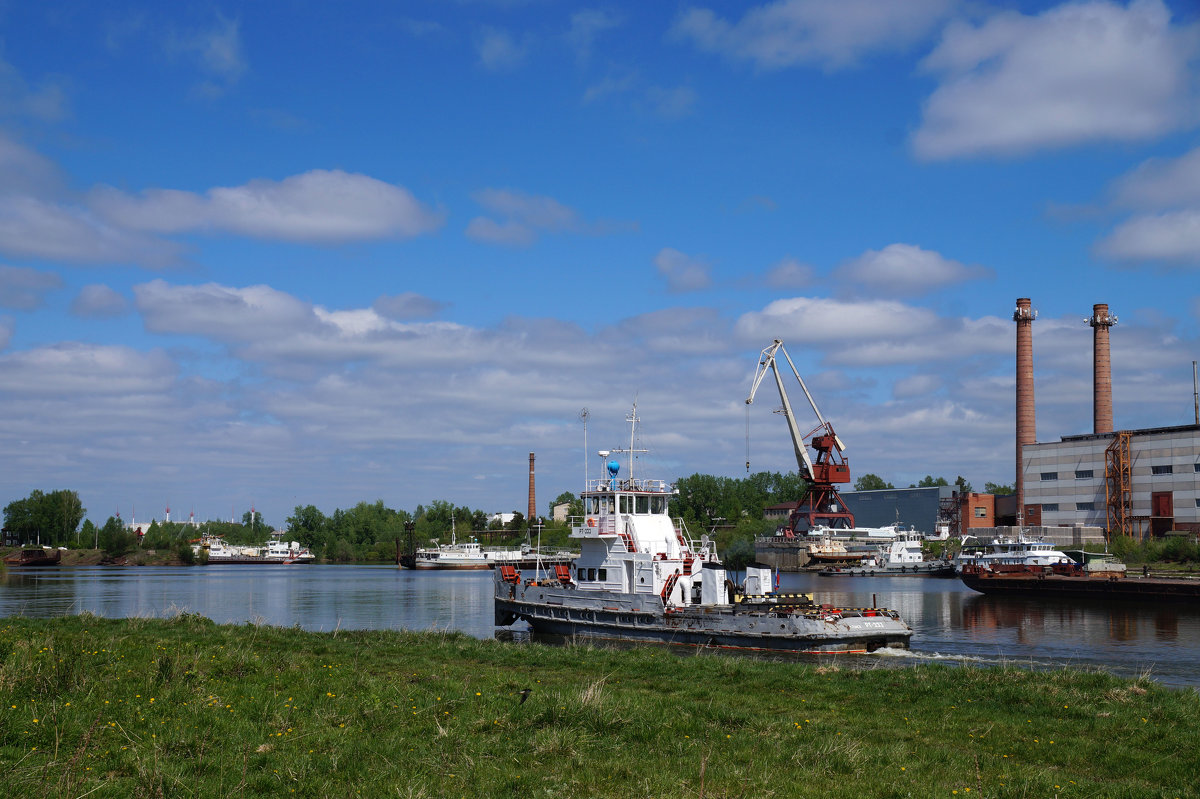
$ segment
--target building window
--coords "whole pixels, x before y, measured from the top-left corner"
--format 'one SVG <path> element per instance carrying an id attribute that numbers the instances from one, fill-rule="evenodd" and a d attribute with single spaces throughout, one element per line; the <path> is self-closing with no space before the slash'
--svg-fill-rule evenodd
<path id="1" fill-rule="evenodd" d="M 1152 474 L 1158 475 L 1173 474 L 1173 467 L 1169 464 L 1164 465 L 1152 465 Z"/>
<path id="2" fill-rule="evenodd" d="M 1094 474 L 1093 470 L 1089 469 L 1084 470 L 1075 470 L 1075 479 L 1089 479 L 1093 478 Z"/>
<path id="3" fill-rule="evenodd" d="M 606 581 L 606 569 L 600 568 L 598 571 L 598 580 L 602 582 Z"/>
<path id="4" fill-rule="evenodd" d="M 1044 503 L 1040 506 L 1043 512 L 1050 511 L 1059 511 L 1059 503 Z"/>
<path id="5" fill-rule="evenodd" d="M 1194 471 L 1198 473 L 1200 473 L 1200 462 L 1198 462 L 1194 464 Z"/>
<path id="6" fill-rule="evenodd" d="M 1055 472 L 1042 472 L 1039 478 L 1043 481 L 1052 481 L 1058 479 L 1058 474 Z"/>
<path id="7" fill-rule="evenodd" d="M 975 518 L 986 518 L 986 506 L 975 506 L 973 510 Z"/>
<path id="8" fill-rule="evenodd" d="M 1076 505 L 1077 510 L 1082 510 L 1091 511 L 1095 510 L 1095 505 L 1094 501 L 1088 501 L 1086 502 L 1078 502 Z"/>

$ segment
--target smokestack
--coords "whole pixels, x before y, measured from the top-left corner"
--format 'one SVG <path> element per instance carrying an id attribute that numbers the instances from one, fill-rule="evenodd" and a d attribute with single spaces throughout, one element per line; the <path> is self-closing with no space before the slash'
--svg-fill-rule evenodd
<path id="1" fill-rule="evenodd" d="M 1031 308 L 1031 299 L 1019 298 L 1012 318 L 1017 323 L 1016 339 L 1016 461 L 1015 489 L 1018 515 L 1024 517 L 1023 446 L 1036 442 L 1036 429 L 1032 345 L 1032 323 L 1038 313 Z"/>
<path id="2" fill-rule="evenodd" d="M 529 472 L 528 495 L 528 510 L 527 519 L 531 527 L 536 516 L 535 483 L 535 471 L 534 467 L 535 455 L 531 452 L 529 455 Z"/>
<path id="3" fill-rule="evenodd" d="M 1093 305 L 1093 315 L 1086 321 L 1094 329 L 1093 347 L 1094 351 L 1093 374 L 1093 398 L 1094 434 L 1112 433 L 1113 429 L 1109 328 L 1117 323 L 1117 317 L 1109 313 L 1108 305 L 1102 303 Z"/>

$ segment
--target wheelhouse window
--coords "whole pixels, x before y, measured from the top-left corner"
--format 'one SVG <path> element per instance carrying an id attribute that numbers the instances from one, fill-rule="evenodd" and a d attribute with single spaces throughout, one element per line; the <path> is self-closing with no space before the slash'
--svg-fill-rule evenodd
<path id="1" fill-rule="evenodd" d="M 1159 475 L 1173 474 L 1173 466 L 1170 464 L 1162 464 L 1160 465 L 1152 465 L 1152 474 Z"/>
<path id="2" fill-rule="evenodd" d="M 1057 472 L 1041 472 L 1040 477 L 1041 481 L 1052 481 L 1057 480 L 1058 476 Z"/>
<path id="3" fill-rule="evenodd" d="M 641 514 L 645 514 L 649 513 L 650 497 L 645 495 L 638 495 L 634 498 L 636 502 L 636 513 Z"/>
<path id="4" fill-rule="evenodd" d="M 623 514 L 628 514 L 633 512 L 633 497 L 623 494 L 619 496 L 619 512 Z"/>
<path id="5" fill-rule="evenodd" d="M 654 496 L 650 497 L 652 514 L 663 514 L 667 512 L 667 497 L 663 496 Z"/>
<path id="6" fill-rule="evenodd" d="M 1093 478 L 1094 474 L 1093 470 L 1089 469 L 1084 470 L 1075 470 L 1075 479 L 1089 479 Z"/>
<path id="7" fill-rule="evenodd" d="M 602 582 L 606 581 L 606 568 L 598 568 L 598 580 Z"/>

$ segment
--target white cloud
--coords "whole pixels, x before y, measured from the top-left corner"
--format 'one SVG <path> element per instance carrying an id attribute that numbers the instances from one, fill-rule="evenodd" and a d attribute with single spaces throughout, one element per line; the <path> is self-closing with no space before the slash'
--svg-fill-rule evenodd
<path id="1" fill-rule="evenodd" d="M 240 23 L 237 19 L 226 19 L 218 13 L 216 25 L 208 29 L 175 34 L 168 38 L 166 45 L 168 52 L 181 55 L 194 62 L 196 67 L 207 77 L 196 86 L 196 91 L 201 95 L 214 98 L 223 95 L 227 90 L 238 82 L 248 67 L 241 40 Z"/>
<path id="2" fill-rule="evenodd" d="M 374 311 L 387 318 L 400 321 L 433 317 L 446 308 L 448 304 L 411 292 L 405 292 L 397 295 L 383 296 L 376 299 L 372 306 Z"/>
<path id="3" fill-rule="evenodd" d="M 953 0 L 907 0 L 901 3 L 890 0 L 843 0 L 833 3 L 822 0 L 780 0 L 748 10 L 739 22 L 731 23 L 707 9 L 691 8 L 683 12 L 673 24 L 672 36 L 691 41 L 701 50 L 751 62 L 761 69 L 774 69 L 802 65 L 817 65 L 829 70 L 849 67 L 876 53 L 904 52 L 926 37 L 956 4 Z"/>
<path id="4" fill-rule="evenodd" d="M 987 155 L 1018 155 L 1046 148 L 1059 148 L 1094 141 L 1136 141 L 1157 137 L 1198 120 L 1197 94 L 1187 66 L 1200 50 L 1200 32 L 1195 28 L 1172 28 L 1169 10 L 1158 0 L 1136 0 L 1126 7 L 1104 0 L 1066 3 L 1032 17 L 1003 11 L 977 27 L 961 22 L 951 23 L 938 47 L 924 60 L 924 69 L 941 76 L 942 83 L 924 104 L 922 124 L 912 139 L 916 155 L 927 160 Z"/>
<path id="5" fill-rule="evenodd" d="M 766 278 L 767 284 L 774 288 L 791 289 L 808 287 L 814 280 L 814 271 L 812 267 L 789 257 L 781 260 L 768 271 Z"/>
<path id="6" fill-rule="evenodd" d="M 576 211 L 551 197 L 526 194 L 512 190 L 487 188 L 473 193 L 473 199 L 500 220 L 483 216 L 472 219 L 466 230 L 467 237 L 483 242 L 516 246 L 528 246 L 535 241 L 540 233 L 581 233 L 600 234 L 622 226 L 609 223 L 585 223 Z"/>
<path id="7" fill-rule="evenodd" d="M 163 352 L 157 350 L 144 353 L 125 347 L 67 342 L 55 345 L 0 355 L 0 393 L 16 396 L 48 396 L 72 393 L 82 397 L 115 396 L 162 392 L 169 389 L 176 375 L 176 367 Z"/>
<path id="8" fill-rule="evenodd" d="M 706 263 L 672 248 L 664 248 L 654 257 L 654 263 L 659 274 L 667 280 L 668 288 L 672 293 L 681 293 L 706 289 L 712 284 L 711 267 Z"/>
<path id="9" fill-rule="evenodd" d="M 62 287 L 62 280 L 56 273 L 42 272 L 30 268 L 7 266 L 0 263 L 0 307 L 27 311 L 41 307 L 44 303 L 44 294 Z"/>
<path id="10" fill-rule="evenodd" d="M 1150 159 L 1116 181 L 1111 190 L 1116 205 L 1142 211 L 1122 221 L 1096 245 L 1096 251 L 1103 256 L 1129 262 L 1152 261 L 1200 265 L 1200 148 L 1195 148 L 1177 159 Z"/>
<path id="11" fill-rule="evenodd" d="M 118 317 L 127 313 L 129 309 L 129 303 L 125 297 L 106 285 L 100 284 L 91 284 L 83 287 L 71 303 L 70 309 L 72 314 L 79 317 L 97 319 Z"/>
<path id="12" fill-rule="evenodd" d="M 288 294 L 263 285 L 252 286 L 240 289 L 214 284 L 191 286 L 174 286 L 160 279 L 134 286 L 135 304 L 150 332 L 194 335 L 226 342 L 239 342 L 293 335 L 319 327 L 323 324 L 318 318 L 312 306 Z"/>
<path id="13" fill-rule="evenodd" d="M 14 329 L 14 323 L 11 317 L 0 316 L 0 351 L 5 350 L 9 346 Z"/>
<path id="14" fill-rule="evenodd" d="M 420 203 L 408 189 L 363 175 L 335 170 L 314 170 L 279 181 L 257 179 L 241 186 L 212 188 L 202 195 L 184 191 L 151 188 L 135 196 L 107 187 L 97 188 L 90 197 L 90 206 L 106 219 L 126 229 L 162 233 L 198 231 L 219 231 L 264 238 L 320 243 L 331 243 L 370 239 L 411 237 L 433 231 L 443 222 L 443 215 Z"/>
<path id="15" fill-rule="evenodd" d="M 485 68 L 492 71 L 511 70 L 519 66 L 525 59 L 531 46 L 530 38 L 526 37 L 519 41 L 506 31 L 488 27 L 479 32 L 476 44 L 480 62 Z"/>
<path id="16" fill-rule="evenodd" d="M 61 188 L 62 181 L 56 166 L 39 154 L 8 137 L 0 129 L 0 196 L 43 196 L 55 193 Z"/>
<path id="17" fill-rule="evenodd" d="M 892 395 L 897 399 L 910 399 L 920 397 L 926 397 L 940 390 L 943 385 L 942 379 L 938 376 L 926 374 L 917 374 L 909 377 L 899 379 L 893 385 Z"/>
<path id="18" fill-rule="evenodd" d="M 1151 159 L 1144 162 L 1131 172 L 1115 181 L 1112 191 L 1116 202 L 1121 205 L 1139 208 L 1153 208 L 1157 209 L 1200 204 L 1200 146 L 1175 159 Z"/>
<path id="19" fill-rule="evenodd" d="M 879 251 L 871 250 L 840 265 L 834 274 L 856 293 L 871 295 L 902 296 L 914 296 L 955 284 L 991 276 L 990 270 L 975 266 L 969 266 L 914 245 L 894 243 Z"/>
<path id="20" fill-rule="evenodd" d="M 98 219 L 85 208 L 28 197 L 0 197 L 0 251 L 14 256 L 88 263 L 115 263 L 132 262 L 149 267 L 161 267 L 177 260 L 180 249 L 177 245 L 130 232 Z"/>
<path id="21" fill-rule="evenodd" d="M 1189 209 L 1158 214 L 1138 216 L 1121 223 L 1097 245 L 1097 250 L 1101 255 L 1122 260 L 1138 261 L 1147 260 L 1178 262 L 1200 265 L 1200 209 Z"/>

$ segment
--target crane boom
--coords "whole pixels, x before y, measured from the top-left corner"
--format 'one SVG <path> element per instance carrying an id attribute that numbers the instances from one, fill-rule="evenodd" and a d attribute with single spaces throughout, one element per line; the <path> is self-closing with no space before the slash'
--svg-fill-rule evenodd
<path id="1" fill-rule="evenodd" d="M 787 533 L 804 532 L 818 526 L 854 526 L 853 516 L 846 508 L 833 483 L 848 483 L 850 478 L 849 468 L 843 455 L 845 446 L 821 412 L 781 341 L 777 339 L 761 351 L 758 365 L 746 404 L 751 405 L 768 370 L 772 371 L 783 405 L 783 411 L 788 427 L 801 476 L 808 485 L 805 497 L 789 521 Z M 817 453 L 815 460 L 809 455 L 806 441 L 800 430 L 785 388 L 778 360 L 779 352 L 783 356 L 804 393 L 820 423 L 810 434 L 812 447 Z"/>

